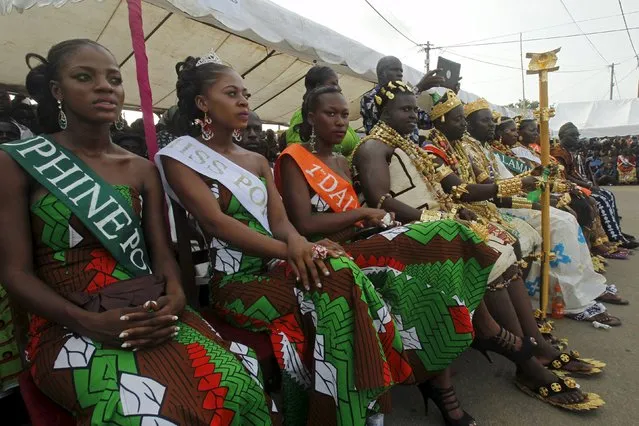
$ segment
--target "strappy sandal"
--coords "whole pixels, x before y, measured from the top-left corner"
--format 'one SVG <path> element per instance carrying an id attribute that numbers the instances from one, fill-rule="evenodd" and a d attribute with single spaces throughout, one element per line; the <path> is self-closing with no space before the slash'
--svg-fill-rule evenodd
<path id="1" fill-rule="evenodd" d="M 602 313 L 592 316 L 588 318 L 580 318 L 580 314 L 565 314 L 566 318 L 569 318 L 577 321 L 590 322 L 598 322 L 602 324 L 608 325 L 612 327 L 617 327 L 623 325 L 620 319 L 611 315 L 606 312 L 602 312 Z"/>
<path id="2" fill-rule="evenodd" d="M 587 411 L 596 409 L 604 405 L 605 403 L 598 394 L 590 393 L 584 393 L 585 399 L 578 403 L 562 403 L 552 399 L 552 397 L 559 395 L 577 392 L 578 386 L 576 382 L 570 378 L 561 378 L 557 377 L 557 381 L 548 383 L 533 389 L 517 379 L 514 384 L 522 391 L 528 395 L 536 398 L 551 405 L 571 411 Z"/>
<path id="3" fill-rule="evenodd" d="M 630 303 L 629 301 L 618 296 L 618 291 L 615 285 L 610 284 L 606 286 L 606 291 L 600 296 L 595 301 L 600 302 L 618 305 L 629 305 Z"/>
<path id="4" fill-rule="evenodd" d="M 476 426 L 477 424 L 474 418 L 465 411 L 463 411 L 462 417 L 458 419 L 452 419 L 450 416 L 450 412 L 462 407 L 458 400 L 453 387 L 445 388 L 439 388 L 433 385 L 429 382 L 426 382 L 418 386 L 424 400 L 426 409 L 426 413 L 428 416 L 428 400 L 431 399 L 435 404 L 439 410 L 444 420 L 446 426 Z"/>
<path id="5" fill-rule="evenodd" d="M 502 327 L 498 334 L 489 338 L 476 338 L 472 343 L 471 347 L 481 352 L 491 364 L 493 362 L 488 354 L 489 351 L 502 355 L 515 363 L 523 362 L 533 357 L 533 351 L 539 345 L 534 338 L 526 336 L 521 339 L 522 343 L 520 349 L 516 351 L 517 336 Z"/>
<path id="6" fill-rule="evenodd" d="M 557 376 L 562 377 L 569 375 L 591 376 L 600 374 L 606 365 L 606 363 L 593 359 L 585 358 L 581 358 L 578 352 L 574 351 L 567 353 L 561 353 L 547 365 L 545 365 L 548 369 L 553 371 Z M 581 370 L 570 370 L 565 367 L 572 362 L 580 362 L 589 366 L 590 366 L 590 370 L 585 371 Z"/>

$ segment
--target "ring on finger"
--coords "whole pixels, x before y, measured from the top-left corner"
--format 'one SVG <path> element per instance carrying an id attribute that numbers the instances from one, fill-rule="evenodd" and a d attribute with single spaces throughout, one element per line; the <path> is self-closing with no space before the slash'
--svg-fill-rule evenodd
<path id="1" fill-rule="evenodd" d="M 327 257 L 328 253 L 328 249 L 322 245 L 316 244 L 312 246 L 312 259 L 315 260 L 320 259 L 324 259 Z"/>

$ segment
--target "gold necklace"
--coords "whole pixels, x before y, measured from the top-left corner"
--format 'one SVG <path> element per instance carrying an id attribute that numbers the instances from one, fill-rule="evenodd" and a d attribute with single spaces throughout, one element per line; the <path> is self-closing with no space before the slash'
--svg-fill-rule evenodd
<path id="1" fill-rule="evenodd" d="M 440 166 L 435 164 L 430 154 L 413 142 L 403 137 L 394 129 L 389 126 L 380 120 L 371 131 L 369 135 L 362 139 L 353 152 L 351 160 L 361 143 L 371 139 L 376 139 L 387 145 L 401 150 L 406 153 L 424 181 L 429 187 L 433 188 L 435 195 L 439 202 L 441 207 L 449 212 L 453 210 L 454 206 L 451 197 L 442 190 L 440 184 L 433 179 L 437 174 L 437 170 Z"/>

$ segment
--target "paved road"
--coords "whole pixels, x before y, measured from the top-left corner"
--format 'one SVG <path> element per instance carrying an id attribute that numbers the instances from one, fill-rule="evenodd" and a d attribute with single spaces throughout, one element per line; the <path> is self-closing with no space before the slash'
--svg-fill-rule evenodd
<path id="1" fill-rule="evenodd" d="M 475 351 L 468 351 L 452 365 L 456 374 L 454 379 L 458 394 L 466 410 L 474 416 L 480 425 L 503 426 L 509 425 L 526 426 L 540 426 L 639 425 L 639 402 L 637 397 L 639 388 L 639 351 L 637 347 L 639 330 L 639 251 L 629 260 L 611 260 L 606 275 L 608 281 L 616 284 L 633 305 L 624 307 L 611 306 L 608 311 L 622 319 L 624 326 L 606 331 L 595 329 L 591 325 L 566 319 L 557 322 L 557 336 L 569 338 L 570 349 L 577 349 L 584 357 L 592 357 L 609 363 L 604 372 L 599 378 L 579 379 L 582 389 L 600 394 L 607 404 L 595 413 L 575 414 L 551 407 L 524 394 L 513 385 L 514 366 L 499 356 L 492 356 L 496 364 L 491 365 Z M 443 425 L 443 421 L 434 404 L 430 403 L 430 416 L 424 417 L 421 397 L 416 387 L 400 387 L 393 391 L 394 411 L 386 417 L 385 425 L 392 426 L 425 424 L 434 425 Z M 639 197 L 639 187 L 611 187 L 617 198 L 625 232 L 639 236 L 639 210 L 637 201 Z"/>

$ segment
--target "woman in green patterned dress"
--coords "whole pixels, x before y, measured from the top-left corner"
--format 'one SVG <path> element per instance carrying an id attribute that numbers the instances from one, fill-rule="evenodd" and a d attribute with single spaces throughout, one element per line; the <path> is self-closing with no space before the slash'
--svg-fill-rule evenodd
<path id="1" fill-rule="evenodd" d="M 302 109 L 304 121 L 300 128 L 302 139 L 309 142 L 304 146 L 291 146 L 281 154 L 275 166 L 275 179 L 290 218 L 300 232 L 310 238 L 328 237 L 343 244 L 347 252 L 374 284 L 391 309 L 391 314 L 396 320 L 420 390 L 426 403 L 431 397 L 439 407 L 448 424 L 463 425 L 476 424 L 471 416 L 464 413 L 455 397 L 448 365 L 472 344 L 474 333 L 471 316 L 476 309 L 485 310 L 485 306 L 481 305 L 490 272 L 498 254 L 467 227 L 455 219 L 407 224 L 386 230 L 385 222 L 392 215 L 381 209 L 360 207 L 352 185 L 348 162 L 344 157 L 332 153 L 333 144 L 338 143 L 348 123 L 348 105 L 338 86 L 325 86 L 307 93 Z M 368 238 L 350 242 L 364 226 L 378 229 Z"/>
<path id="2" fill-rule="evenodd" d="M 401 340 L 386 305 L 377 294 L 372 284 L 337 244 L 328 241 L 312 244 L 300 235 L 288 220 L 266 159 L 233 143 L 233 132 L 246 127 L 249 115 L 248 92 L 240 75 L 212 54 L 203 58 L 188 58 L 176 66 L 178 74 L 177 91 L 180 113 L 194 136 L 183 136 L 161 150 L 156 157 L 168 193 L 194 216 L 204 237 L 209 243 L 213 272 L 210 285 L 212 306 L 228 321 L 240 327 L 269 332 L 274 352 L 282 372 L 283 384 L 284 422 L 291 425 L 363 425 L 370 414 L 387 408 L 387 391 L 394 384 L 412 379 L 412 371 L 405 357 Z M 195 121 L 200 128 L 191 125 Z"/>
<path id="3" fill-rule="evenodd" d="M 18 376 L 22 369 L 21 360 L 16 340 L 14 334 L 14 325 L 12 319 L 12 313 L 10 308 L 8 296 L 3 286 L 0 286 L 0 399 L 8 395 L 10 391 L 18 385 Z"/>
<path id="4" fill-rule="evenodd" d="M 26 80 L 29 93 L 38 103 L 38 117 L 46 135 L 0 145 L 1 196 L 8 201 L 0 204 L 0 277 L 10 295 L 32 314 L 27 355 L 33 380 L 44 394 L 74 415 L 79 425 L 194 425 L 260 425 L 271 424 L 270 403 L 265 396 L 255 355 L 247 347 L 222 340 L 203 319 L 186 307 L 178 270 L 170 249 L 162 213 L 164 197 L 158 173 L 153 164 L 111 143 L 109 128 L 119 117 L 125 97 L 118 62 L 106 48 L 90 40 L 67 40 L 52 47 L 46 59 L 34 54 L 27 55 L 27 64 L 34 58 L 42 62 L 30 70 Z"/>

